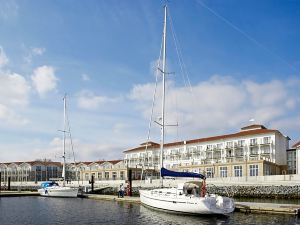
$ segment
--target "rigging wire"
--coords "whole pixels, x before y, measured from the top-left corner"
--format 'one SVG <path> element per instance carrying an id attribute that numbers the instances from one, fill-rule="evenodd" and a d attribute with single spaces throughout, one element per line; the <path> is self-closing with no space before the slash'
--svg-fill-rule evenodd
<path id="1" fill-rule="evenodd" d="M 72 137 L 70 124 L 69 119 L 68 111 L 66 109 L 66 119 L 67 131 L 64 132 L 67 132 L 69 134 L 71 149 L 74 162 L 74 166 L 76 166 L 75 154 L 73 142 Z M 79 179 L 77 179 L 77 173 L 76 175 L 76 178 L 78 181 L 79 184 Z"/>
<path id="2" fill-rule="evenodd" d="M 144 159 L 147 155 L 148 156 L 147 153 L 148 148 L 148 144 L 150 140 L 152 124 L 153 119 L 154 109 L 156 97 L 157 88 L 158 84 L 158 76 L 160 71 L 159 71 L 161 59 L 162 50 L 163 44 L 163 40 L 161 43 L 160 53 L 157 64 L 155 76 L 155 86 L 152 99 L 151 114 L 150 114 L 148 127 L 147 140 L 145 150 L 145 155 Z M 143 179 L 144 167 L 144 165 L 143 164 L 141 175 L 141 180 Z M 149 161 L 148 157 L 147 158 L 148 162 L 148 166 L 149 165 Z M 145 163 L 145 160 L 144 161 Z"/>

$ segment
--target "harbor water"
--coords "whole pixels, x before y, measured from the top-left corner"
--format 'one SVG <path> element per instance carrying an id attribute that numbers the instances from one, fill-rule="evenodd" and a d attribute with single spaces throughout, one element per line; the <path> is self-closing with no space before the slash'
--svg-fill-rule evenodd
<path id="1" fill-rule="evenodd" d="M 253 214 L 235 213 L 228 216 L 191 216 L 172 214 L 151 209 L 138 204 L 122 202 L 97 200 L 88 199 L 72 198 L 68 199 L 64 198 L 26 197 L 15 197 L 11 198 L 8 197 L 4 198 L 0 198 L 0 225 L 16 225 L 20 224 L 24 225 L 41 224 L 41 225 L 66 224 L 74 225 L 79 224 L 165 224 L 186 224 L 190 225 L 195 224 L 207 224 L 216 225 L 230 224 L 234 225 L 239 224 L 247 225 L 254 224 L 261 224 L 268 225 L 274 224 L 279 225 L 300 224 L 300 218 L 294 216 L 288 215 Z"/>

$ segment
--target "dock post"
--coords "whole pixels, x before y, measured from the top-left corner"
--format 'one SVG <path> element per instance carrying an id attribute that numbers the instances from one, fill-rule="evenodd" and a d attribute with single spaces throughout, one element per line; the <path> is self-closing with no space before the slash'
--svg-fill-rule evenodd
<path id="1" fill-rule="evenodd" d="M 0 194 L 1 192 L 1 182 L 2 178 L 1 175 L 1 171 L 0 174 Z"/>
<path id="2" fill-rule="evenodd" d="M 94 175 L 92 175 L 91 180 L 91 184 L 92 194 L 94 191 Z"/>
<path id="3" fill-rule="evenodd" d="M 8 189 L 6 190 L 10 190 L 10 187 L 11 177 L 8 177 Z"/>
<path id="4" fill-rule="evenodd" d="M 132 196 L 132 171 L 130 168 L 128 171 L 129 188 L 130 188 L 129 191 L 129 196 Z"/>

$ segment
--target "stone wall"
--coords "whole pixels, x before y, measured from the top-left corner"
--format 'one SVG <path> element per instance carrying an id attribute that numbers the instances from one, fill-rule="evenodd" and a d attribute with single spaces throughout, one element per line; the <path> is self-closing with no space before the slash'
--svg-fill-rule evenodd
<path id="1" fill-rule="evenodd" d="M 207 190 L 208 193 L 211 193 L 238 198 L 240 197 L 253 198 L 267 198 L 280 199 L 295 198 L 300 199 L 300 185 L 290 186 L 285 186 L 281 185 L 277 186 L 276 185 L 266 186 L 242 186 L 238 185 L 228 186 L 222 186 L 208 185 Z"/>

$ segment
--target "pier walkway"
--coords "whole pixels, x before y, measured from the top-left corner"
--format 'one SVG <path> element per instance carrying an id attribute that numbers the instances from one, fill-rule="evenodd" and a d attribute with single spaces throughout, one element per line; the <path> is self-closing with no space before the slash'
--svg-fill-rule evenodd
<path id="1" fill-rule="evenodd" d="M 296 215 L 300 216 L 300 205 L 290 204 L 265 203 L 245 202 L 236 202 L 235 205 L 236 203 L 235 211 L 240 212 L 250 213 L 283 214 Z M 118 196 L 112 195 L 102 195 L 86 194 L 82 197 L 86 198 L 98 200 L 107 200 L 125 202 L 140 203 L 140 198 L 138 197 L 132 197 L 124 196 L 124 198 L 118 198 Z"/>

